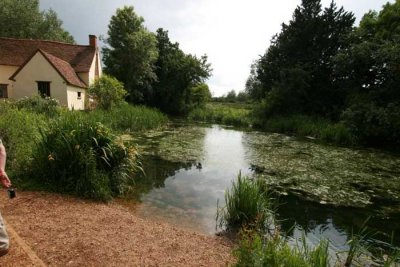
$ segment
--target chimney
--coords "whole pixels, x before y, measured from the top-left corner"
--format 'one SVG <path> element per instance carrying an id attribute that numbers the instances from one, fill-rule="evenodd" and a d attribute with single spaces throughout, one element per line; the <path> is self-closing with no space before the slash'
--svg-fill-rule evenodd
<path id="1" fill-rule="evenodd" d="M 89 35 L 89 45 L 94 48 L 97 48 L 97 39 L 96 35 Z"/>

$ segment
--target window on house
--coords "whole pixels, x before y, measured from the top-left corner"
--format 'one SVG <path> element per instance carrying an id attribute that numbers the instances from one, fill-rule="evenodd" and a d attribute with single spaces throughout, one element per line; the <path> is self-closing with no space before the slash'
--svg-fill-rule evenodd
<path id="1" fill-rule="evenodd" d="M 0 84 L 0 98 L 8 98 L 8 90 L 7 86 L 9 85 L 6 84 Z"/>
<path id="2" fill-rule="evenodd" d="M 81 99 L 81 92 L 77 92 L 77 99 Z"/>
<path id="3" fill-rule="evenodd" d="M 39 95 L 41 95 L 43 97 L 50 97 L 50 82 L 39 81 L 37 82 L 38 86 L 38 91 Z"/>

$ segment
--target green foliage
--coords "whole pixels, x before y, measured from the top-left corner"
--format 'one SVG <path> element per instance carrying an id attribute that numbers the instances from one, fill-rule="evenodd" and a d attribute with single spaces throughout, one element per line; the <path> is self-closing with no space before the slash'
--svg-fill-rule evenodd
<path id="1" fill-rule="evenodd" d="M 153 109 L 143 106 L 134 106 L 123 102 L 120 106 L 114 107 L 110 110 L 102 110 L 98 109 L 91 111 L 87 114 L 88 119 L 100 122 L 110 128 L 116 131 L 121 132 L 131 132 L 144 130 L 158 128 L 164 125 L 168 120 L 167 116 L 157 110 Z"/>
<path id="2" fill-rule="evenodd" d="M 144 19 L 136 14 L 132 6 L 126 6 L 120 9 L 117 9 L 116 14 L 112 16 L 111 20 L 108 27 L 108 38 L 105 40 L 108 46 L 103 48 L 103 55 L 106 72 L 115 77 L 124 84 L 126 89 L 129 93 L 128 100 L 135 103 L 144 103 L 149 98 L 151 85 L 157 78 L 155 72 L 155 68 L 154 64 L 158 57 L 157 42 L 155 35 L 147 30 L 143 25 Z"/>
<path id="3" fill-rule="evenodd" d="M 329 259 L 330 259 L 328 250 L 329 244 L 327 241 L 323 240 L 314 248 L 308 247 L 303 236 L 303 242 L 294 246 L 289 245 L 286 239 L 278 235 L 265 237 L 255 231 L 245 232 L 247 231 L 242 231 L 241 235 L 242 237 L 238 247 L 234 252 L 234 254 L 238 260 L 235 266 L 270 266 L 293 267 L 322 267 L 335 266 L 330 264 Z"/>
<path id="4" fill-rule="evenodd" d="M 271 214 L 269 210 L 270 205 L 269 200 L 266 194 L 266 191 L 261 182 L 252 180 L 247 177 L 242 177 L 240 173 L 239 174 L 237 180 L 232 183 L 232 188 L 225 192 L 225 206 L 222 210 L 218 211 L 218 218 L 220 226 L 225 226 L 229 229 L 238 229 L 244 226 L 248 226 L 254 228 L 263 228 Z"/>
<path id="5" fill-rule="evenodd" d="M 203 97 L 208 97 L 208 87 L 206 88 L 204 82 L 209 77 L 211 72 L 210 65 L 207 61 L 207 57 L 202 55 L 201 59 L 189 54 L 185 54 L 179 47 L 179 43 L 172 43 L 168 36 L 168 32 L 158 28 L 157 33 L 157 47 L 159 52 L 159 56 L 156 64 L 156 73 L 158 80 L 153 85 L 152 105 L 169 114 L 176 115 L 185 114 L 196 105 L 192 105 L 203 101 Z"/>
<path id="6" fill-rule="evenodd" d="M 107 75 L 103 75 L 98 79 L 96 79 L 94 83 L 89 87 L 89 93 L 97 102 L 98 107 L 105 110 L 110 110 L 114 106 L 120 104 L 124 101 L 124 98 L 127 94 L 122 83 L 115 78 Z"/>
<path id="7" fill-rule="evenodd" d="M 17 1 L 11 0 L 0 0 L 0 36 L 3 37 L 22 38 L 29 39 L 42 39 L 60 41 L 70 43 L 74 43 L 73 37 L 66 31 L 62 27 L 62 21 L 58 17 L 55 11 L 51 10 L 40 12 L 39 7 L 39 0 L 21 0 Z"/>
<path id="8" fill-rule="evenodd" d="M 206 103 L 207 102 L 211 100 L 211 94 L 209 90 L 209 88 L 207 84 L 198 84 L 190 89 L 191 101 L 192 105 L 196 107 L 201 107 L 205 105 Z"/>
<path id="9" fill-rule="evenodd" d="M 380 107 L 372 103 L 361 104 L 354 105 L 350 107 L 343 113 L 342 118 L 345 124 L 355 136 L 357 136 L 360 143 L 370 145 L 383 147 L 400 148 L 400 105 L 392 103 L 385 107 Z"/>
<path id="10" fill-rule="evenodd" d="M 337 108 L 343 104 L 343 95 L 338 92 L 338 87 L 333 83 L 332 72 L 334 65 L 332 58 L 339 51 L 348 46 L 345 37 L 351 31 L 355 19 L 352 13 L 345 12 L 343 8 L 338 8 L 333 1 L 328 8 L 322 9 L 320 0 L 303 0 L 301 5 L 295 9 L 292 20 L 287 24 L 282 24 L 282 31 L 273 38 L 272 43 L 266 53 L 256 64 L 258 81 L 254 81 L 254 73 L 248 84 L 249 92 L 255 97 L 264 96 L 268 102 L 268 114 L 291 114 L 295 113 L 316 114 L 334 117 L 337 113 Z"/>
<path id="11" fill-rule="evenodd" d="M 60 113 L 62 109 L 61 108 L 57 99 L 51 98 L 48 97 L 44 98 L 38 95 L 30 97 L 26 97 L 19 99 L 12 103 L 13 106 L 19 109 L 26 109 L 26 110 L 51 117 L 56 117 L 61 114 Z"/>
<path id="12" fill-rule="evenodd" d="M 132 183 L 134 173 L 138 167 L 136 151 L 133 147 L 125 147 L 122 143 L 118 142 L 115 136 L 105 127 L 101 124 L 85 118 L 82 114 L 69 112 L 65 114 L 50 124 L 47 129 L 41 129 L 41 136 L 32 154 L 33 159 L 29 179 L 35 179 L 39 184 L 43 184 L 49 190 L 73 194 L 82 197 L 103 200 L 108 200 L 112 197 L 124 193 Z"/>
<path id="13" fill-rule="evenodd" d="M 311 137 L 329 143 L 341 145 L 354 145 L 358 142 L 356 136 L 347 126 L 340 122 L 334 123 L 328 120 L 318 117 L 312 117 L 304 115 L 293 115 L 289 116 L 274 116 L 264 121 L 262 125 L 257 125 L 270 132 L 279 132 L 289 134 L 293 134 L 304 137 Z"/>
<path id="14" fill-rule="evenodd" d="M 19 177 L 26 169 L 30 159 L 32 151 L 35 145 L 35 141 L 39 140 L 39 128 L 45 127 L 47 118 L 41 114 L 33 113 L 24 109 L 18 109 L 6 102 L 0 102 L 0 136 L 7 150 L 7 167 L 10 177 L 12 177 L 14 183 L 18 183 Z"/>
<path id="15" fill-rule="evenodd" d="M 192 121 L 198 121 L 214 123 L 218 123 L 226 125 L 238 126 L 249 127 L 252 125 L 253 120 L 250 113 L 250 107 L 242 104 L 218 103 L 209 103 L 203 107 L 197 108 L 191 111 L 188 115 L 188 119 Z"/>

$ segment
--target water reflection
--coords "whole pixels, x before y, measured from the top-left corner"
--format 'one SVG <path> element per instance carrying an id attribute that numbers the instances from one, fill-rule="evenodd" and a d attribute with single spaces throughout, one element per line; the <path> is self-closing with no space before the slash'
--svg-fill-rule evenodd
<path id="1" fill-rule="evenodd" d="M 362 153 L 348 149 L 329 148 L 308 142 L 302 142 L 280 135 L 270 135 L 254 132 L 247 133 L 230 129 L 225 129 L 218 126 L 204 127 L 181 126 L 172 128 L 161 133 L 153 133 L 135 137 L 144 156 L 142 161 L 146 175 L 138 184 L 137 197 L 142 202 L 135 210 L 141 216 L 168 222 L 189 229 L 208 234 L 215 234 L 215 222 L 217 199 L 223 205 L 224 193 L 240 170 L 245 175 L 252 175 L 250 164 L 262 166 L 262 171 L 271 183 L 288 190 L 289 195 L 279 198 L 280 203 L 276 217 L 281 221 L 282 227 L 290 236 L 299 237 L 305 231 L 308 242 L 315 244 L 322 237 L 332 241 L 331 249 L 336 251 L 346 249 L 346 241 L 352 232 L 357 232 L 367 217 L 372 216 L 368 225 L 373 229 L 383 233 L 374 237 L 388 243 L 392 232 L 399 232 L 399 212 L 392 212 L 384 216 L 380 215 L 381 207 L 365 209 L 355 208 L 340 208 L 308 201 L 295 195 L 298 189 L 294 183 L 313 184 L 314 189 L 325 190 L 326 184 L 317 184 L 331 175 L 337 177 L 355 177 L 358 172 L 366 174 L 368 169 L 378 167 L 382 170 L 368 175 L 369 182 L 374 176 L 380 179 L 385 176 L 391 183 L 399 168 L 391 169 L 400 159 L 386 155 Z M 356 158 L 364 165 L 350 161 L 351 157 Z M 395 243 L 400 244 L 399 236 L 395 234 Z M 376 164 L 376 157 L 383 161 Z M 336 158 L 340 163 L 330 162 Z M 338 189 L 337 199 L 341 197 Z M 388 177 L 390 169 L 393 175 Z M 300 187 L 306 193 L 308 189 Z M 292 181 L 291 176 L 298 177 Z"/>

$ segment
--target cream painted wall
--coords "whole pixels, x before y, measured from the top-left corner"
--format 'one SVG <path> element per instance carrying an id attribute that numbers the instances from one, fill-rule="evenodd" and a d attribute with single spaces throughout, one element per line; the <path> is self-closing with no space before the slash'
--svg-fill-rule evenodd
<path id="1" fill-rule="evenodd" d="M 11 98 L 12 98 L 13 92 L 13 81 L 9 80 L 10 76 L 12 76 L 18 68 L 19 67 L 14 66 L 10 66 L 0 65 L 0 84 L 8 84 L 8 97 Z"/>
<path id="2" fill-rule="evenodd" d="M 86 93 L 86 89 L 82 88 L 80 88 L 69 85 L 68 87 L 67 85 L 67 90 L 68 108 L 71 109 L 77 110 L 81 110 L 85 109 L 85 103 Z M 81 92 L 81 99 L 78 99 L 78 92 Z"/>
<path id="3" fill-rule="evenodd" d="M 91 64 L 91 66 L 89 72 L 82 73 L 78 73 L 78 75 L 82 80 L 84 83 L 90 86 L 94 81 L 97 78 L 95 74 L 96 64 L 96 56 L 98 59 L 97 63 L 98 61 L 99 76 L 103 75 L 102 74 L 102 70 L 101 61 L 99 54 L 99 52 L 97 52 Z"/>
<path id="4" fill-rule="evenodd" d="M 39 51 L 35 55 L 16 76 L 14 84 L 13 97 L 17 99 L 22 97 L 29 96 L 37 95 L 38 93 L 37 81 L 50 81 L 50 96 L 55 99 L 59 100 L 61 105 L 68 106 L 67 97 L 67 84 L 57 71 L 50 64 Z"/>
<path id="5" fill-rule="evenodd" d="M 96 77 L 95 73 L 96 65 L 96 59 L 97 57 L 97 61 L 99 73 L 99 77 L 101 77 L 102 73 L 101 60 L 99 56 L 99 52 L 96 52 L 96 54 L 94 58 L 93 59 L 90 69 L 88 79 L 88 85 L 91 85 L 97 77 Z"/>

